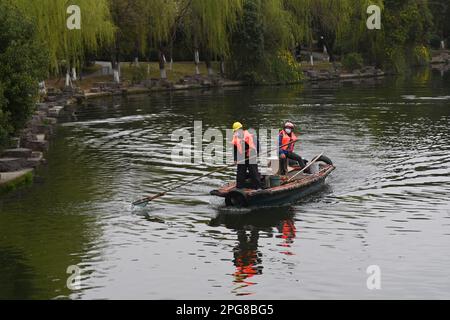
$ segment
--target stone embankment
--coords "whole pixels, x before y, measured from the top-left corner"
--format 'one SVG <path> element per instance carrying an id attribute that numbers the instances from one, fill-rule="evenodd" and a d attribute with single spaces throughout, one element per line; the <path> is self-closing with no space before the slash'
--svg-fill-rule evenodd
<path id="1" fill-rule="evenodd" d="M 131 84 L 125 81 L 119 84 L 112 82 L 100 82 L 94 83 L 92 87 L 84 93 L 84 96 L 78 96 L 78 100 L 85 98 L 87 99 L 105 96 L 120 95 L 129 95 L 147 93 L 164 91 L 183 90 L 188 90 L 206 88 L 219 87 L 242 86 L 244 82 L 238 81 L 233 81 L 224 79 L 218 76 L 208 77 L 210 76 L 195 75 L 197 76 L 186 76 L 175 83 L 164 79 L 151 79 L 145 80 L 139 83 Z"/>
<path id="2" fill-rule="evenodd" d="M 320 81 L 332 80 L 339 81 L 344 81 L 356 79 L 361 78 L 371 78 L 382 77 L 386 75 L 385 72 L 377 68 L 371 66 L 367 66 L 360 69 L 355 70 L 351 72 L 346 72 L 339 70 L 334 71 L 326 69 L 322 70 L 305 70 L 304 73 L 306 81 L 313 81 L 311 82 Z"/>
<path id="3" fill-rule="evenodd" d="M 73 97 L 80 93 L 71 90 L 61 91 L 52 89 L 48 91 L 45 102 L 37 104 L 33 115 L 26 127 L 14 141 L 14 145 L 7 149 L 0 152 L 0 194 L 13 190 L 18 186 L 32 181 L 34 171 L 37 167 L 45 162 L 44 155 L 49 147 L 49 140 L 53 133 L 60 114 L 64 107 L 73 103 Z"/>
<path id="4" fill-rule="evenodd" d="M 118 84 L 114 82 L 100 82 L 94 83 L 92 87 L 83 94 L 76 96 L 78 102 L 85 99 L 90 99 L 99 97 L 125 95 L 144 94 L 153 92 L 182 90 L 203 89 L 218 87 L 227 87 L 242 86 L 246 84 L 241 81 L 235 81 L 229 80 L 216 76 L 211 77 L 207 76 L 195 75 L 197 76 L 186 76 L 175 83 L 168 80 L 154 79 L 145 80 L 137 84 L 132 84 L 125 82 Z M 369 66 L 350 72 L 324 70 L 304 70 L 305 81 L 313 82 L 326 80 L 343 81 L 348 81 L 360 78 L 373 78 L 382 77 L 386 75 L 382 70 Z"/>
<path id="5" fill-rule="evenodd" d="M 441 50 L 434 54 L 431 60 L 431 65 L 433 69 L 437 69 L 443 73 L 450 71 L 450 51 L 448 50 Z"/>

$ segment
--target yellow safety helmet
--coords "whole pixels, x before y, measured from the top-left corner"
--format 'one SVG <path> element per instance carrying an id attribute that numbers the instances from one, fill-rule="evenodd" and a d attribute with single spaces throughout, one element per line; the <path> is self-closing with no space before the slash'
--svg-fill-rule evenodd
<path id="1" fill-rule="evenodd" d="M 233 131 L 236 131 L 244 127 L 243 126 L 240 122 L 235 122 L 232 127 Z"/>

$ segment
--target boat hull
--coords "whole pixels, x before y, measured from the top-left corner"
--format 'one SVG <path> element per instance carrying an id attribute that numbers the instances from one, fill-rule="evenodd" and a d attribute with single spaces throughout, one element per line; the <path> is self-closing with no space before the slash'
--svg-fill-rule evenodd
<path id="1" fill-rule="evenodd" d="M 236 189 L 234 183 L 225 186 L 218 190 L 213 190 L 210 194 L 225 198 L 225 202 L 227 206 L 246 207 L 273 206 L 277 206 L 289 204 L 296 202 L 303 198 L 320 190 L 324 186 L 327 176 L 336 168 L 332 165 L 327 165 L 322 165 L 319 171 L 314 174 L 303 175 L 291 182 L 287 182 L 285 177 L 285 182 L 283 185 L 263 190 Z"/>

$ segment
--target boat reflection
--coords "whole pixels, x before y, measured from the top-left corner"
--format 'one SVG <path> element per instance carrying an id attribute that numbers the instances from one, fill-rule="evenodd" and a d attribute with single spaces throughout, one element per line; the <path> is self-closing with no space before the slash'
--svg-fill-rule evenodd
<path id="1" fill-rule="evenodd" d="M 293 243 L 296 236 L 296 232 L 297 232 L 293 219 L 285 219 L 278 227 L 278 229 L 280 233 L 277 237 L 283 239 L 283 243 L 279 244 L 279 246 L 285 247 L 285 251 L 280 252 L 287 255 L 293 255 L 295 254 L 291 251 L 289 249 Z"/>
<path id="2" fill-rule="evenodd" d="M 289 249 L 296 236 L 296 229 L 293 217 L 295 216 L 290 207 L 284 207 L 278 208 L 263 209 L 246 213 L 224 212 L 219 212 L 217 216 L 210 221 L 210 226 L 218 227 L 223 226 L 236 232 L 237 236 L 237 243 L 233 250 L 233 262 L 235 269 L 232 275 L 235 286 L 231 292 L 237 296 L 244 296 L 254 294 L 248 289 L 257 284 L 256 277 L 263 274 L 263 256 L 259 242 L 261 234 L 266 238 L 270 238 L 274 237 L 283 241 L 277 244 L 285 249 L 280 253 L 288 255 L 294 255 Z"/>
<path id="3" fill-rule="evenodd" d="M 263 268 L 261 259 L 262 255 L 258 249 L 259 231 L 256 229 L 252 229 L 248 235 L 246 230 L 237 230 L 238 240 L 238 245 L 233 249 L 234 257 L 233 262 L 236 268 L 233 274 L 234 278 L 234 283 L 238 286 L 232 290 L 237 295 L 248 295 L 252 293 L 239 292 L 239 290 L 255 285 L 256 283 L 251 281 L 251 278 L 262 273 Z"/>

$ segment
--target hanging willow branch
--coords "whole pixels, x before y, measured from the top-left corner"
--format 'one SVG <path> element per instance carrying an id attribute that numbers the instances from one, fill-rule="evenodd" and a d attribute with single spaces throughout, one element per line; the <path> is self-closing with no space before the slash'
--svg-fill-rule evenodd
<path id="1" fill-rule="evenodd" d="M 66 65 L 78 65 L 82 62 L 86 52 L 96 52 L 101 46 L 112 42 L 114 34 L 115 28 L 111 20 L 108 0 L 73 0 L 69 1 L 61 0 L 41 0 L 37 1 L 23 0 L 14 0 L 14 3 L 26 13 L 34 18 L 37 24 L 38 33 L 40 41 L 44 43 L 49 50 L 51 71 L 55 73 L 59 71 L 59 66 L 62 61 L 65 61 Z M 78 5 L 81 10 L 81 30 L 69 30 L 66 25 L 68 17 L 67 11 L 68 5 Z"/>

